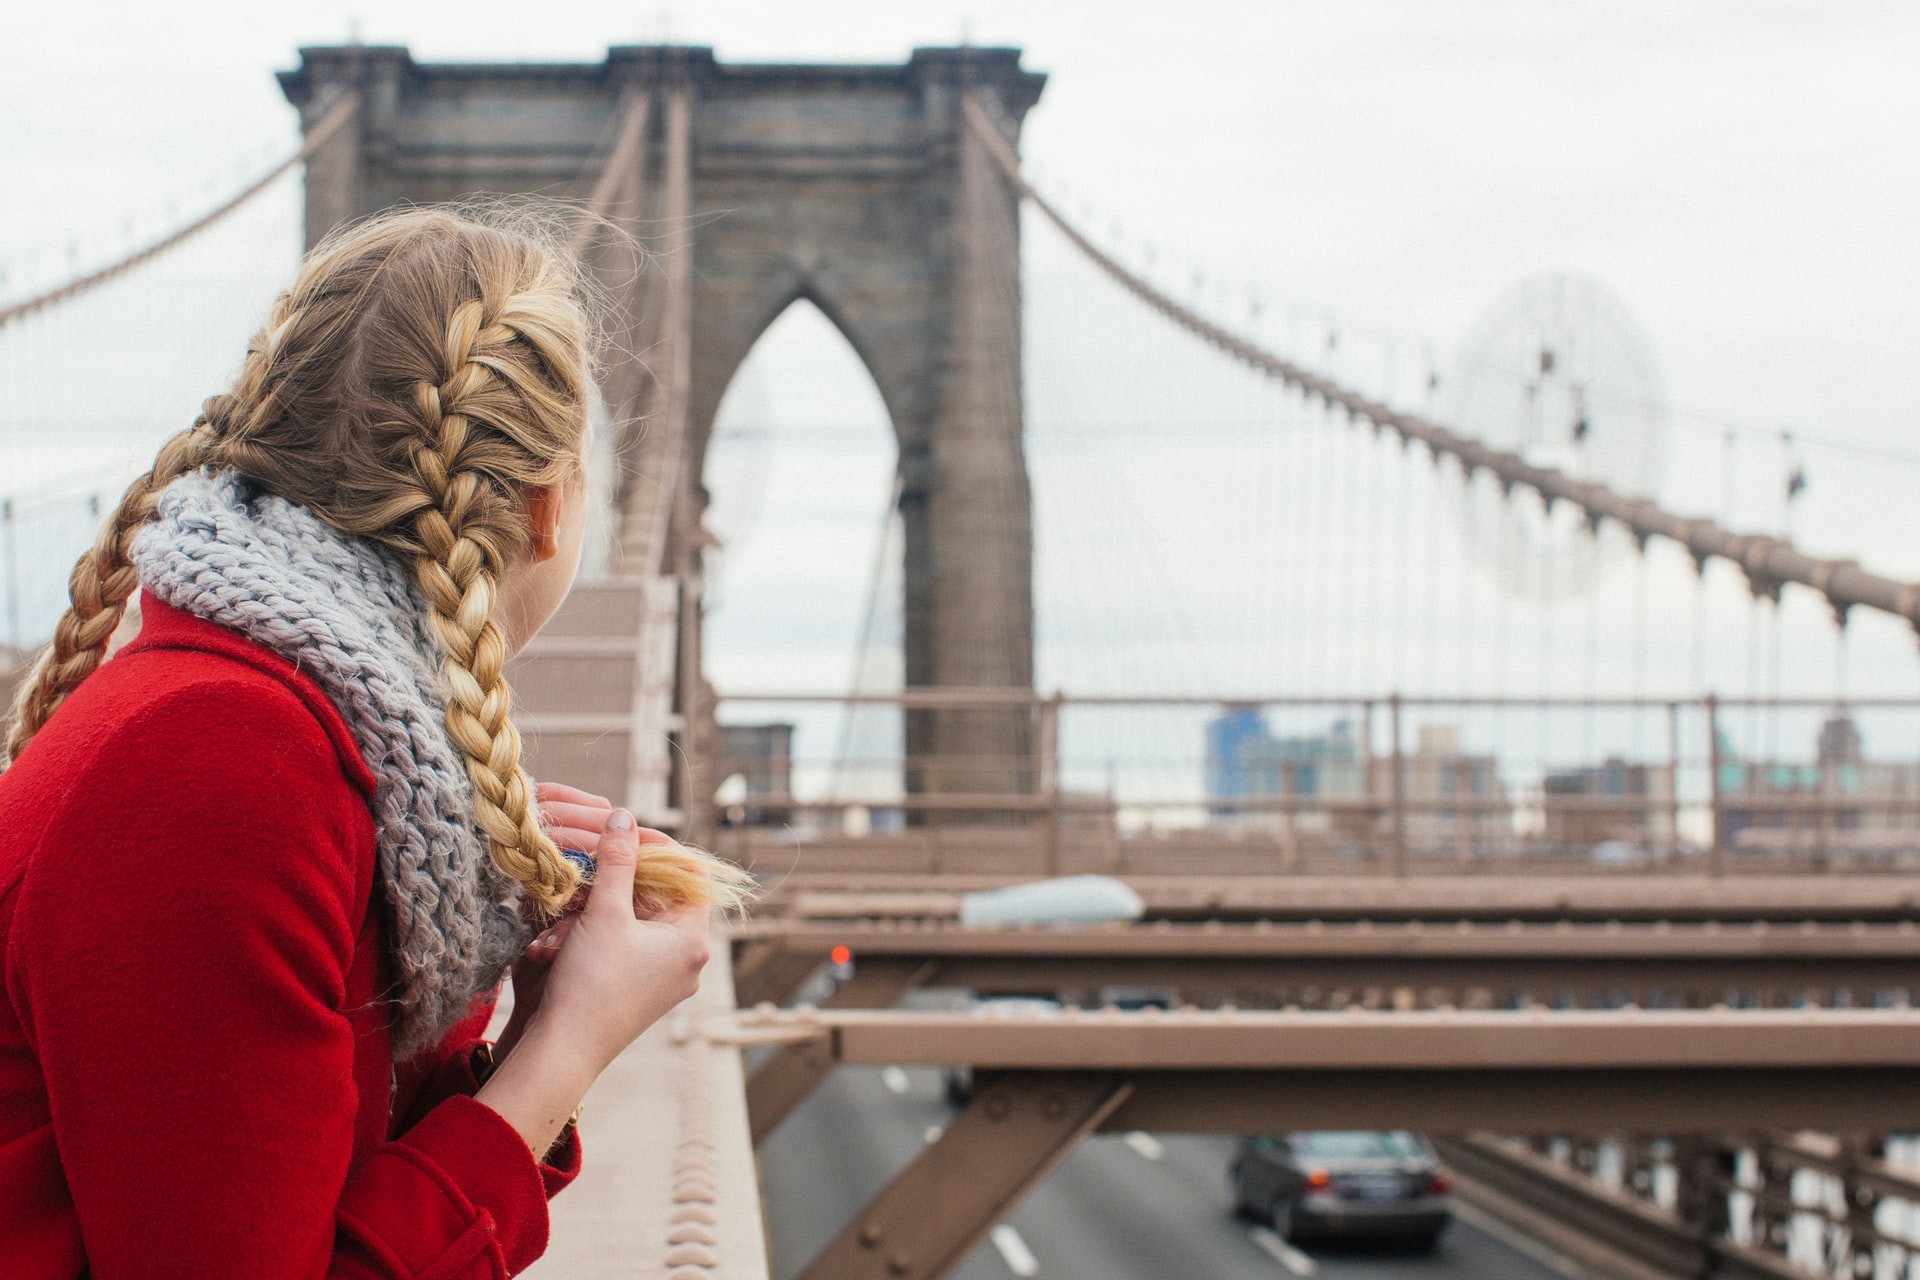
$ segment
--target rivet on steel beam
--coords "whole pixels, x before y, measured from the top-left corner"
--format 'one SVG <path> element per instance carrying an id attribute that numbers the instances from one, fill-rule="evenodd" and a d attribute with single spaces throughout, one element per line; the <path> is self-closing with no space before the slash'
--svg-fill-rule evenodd
<path id="1" fill-rule="evenodd" d="M 890 1274 L 897 1276 L 905 1276 L 911 1271 L 911 1257 L 904 1253 L 896 1253 L 888 1260 L 887 1267 Z"/>
<path id="2" fill-rule="evenodd" d="M 876 1246 L 884 1236 L 878 1221 L 869 1220 L 861 1226 L 858 1236 L 859 1241 L 863 1247 L 872 1248 Z"/>
<path id="3" fill-rule="evenodd" d="M 1010 1111 L 1010 1107 L 1005 1098 L 996 1095 L 987 1099 L 984 1105 L 984 1112 L 990 1120 L 1001 1120 L 1006 1118 Z"/>

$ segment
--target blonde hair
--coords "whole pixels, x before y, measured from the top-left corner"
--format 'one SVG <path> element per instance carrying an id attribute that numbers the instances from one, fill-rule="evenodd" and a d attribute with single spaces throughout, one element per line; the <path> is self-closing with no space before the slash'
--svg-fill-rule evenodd
<path id="1" fill-rule="evenodd" d="M 580 876 L 541 829 L 505 679 L 506 642 L 495 612 L 498 579 L 531 540 L 521 496 L 528 487 L 562 483 L 579 474 L 596 335 L 582 270 L 543 219 L 525 212 L 418 208 L 392 212 L 335 232 L 309 252 L 292 286 L 276 299 L 229 392 L 208 398 L 193 425 L 164 443 L 150 472 L 133 482 L 70 575 L 70 605 L 17 697 L 6 752 L 14 758 L 73 690 L 99 666 L 137 584 L 128 554 L 134 535 L 154 514 L 156 495 L 173 479 L 196 468 L 230 469 L 348 533 L 366 537 L 411 558 L 442 658 L 447 732 L 465 759 L 474 792 L 474 816 L 496 864 L 548 912 L 560 909 L 577 889 Z M 642 846 L 635 901 L 658 907 L 713 901 L 737 907 L 748 881 L 739 869 L 694 849 Z"/>

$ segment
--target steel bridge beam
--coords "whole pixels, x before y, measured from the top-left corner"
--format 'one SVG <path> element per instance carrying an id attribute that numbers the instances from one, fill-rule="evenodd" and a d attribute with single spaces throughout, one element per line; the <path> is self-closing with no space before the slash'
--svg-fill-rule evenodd
<path id="1" fill-rule="evenodd" d="M 1920 1125 L 1920 1017 L 1911 1012 L 1824 1011 L 1781 1013 L 1525 1013 L 1513 1014 L 1107 1013 L 995 1018 L 893 1011 L 758 1013 L 737 1017 L 733 1034 L 743 1041 L 786 1035 L 816 1046 L 835 1063 L 874 1065 L 974 1064 L 974 1096 L 968 1107 L 844 1228 L 803 1273 L 802 1280 L 944 1277 L 1086 1133 L 1136 1130 L 1240 1133 L 1325 1128 L 1416 1128 L 1438 1133 L 1607 1131 L 1629 1116 L 1635 1130 L 1678 1133 L 1750 1130 L 1754 1122 L 1853 1131 Z M 1644 1280 L 1700 1274 L 1708 1261 L 1749 1280 L 1785 1275 L 1772 1257 L 1717 1240 L 1711 1227 L 1601 1192 L 1589 1181 L 1476 1138 L 1449 1148 L 1484 1199 L 1539 1229 L 1558 1224 L 1553 1242 L 1619 1264 L 1609 1272 Z"/>
<path id="2" fill-rule="evenodd" d="M 1016 1072 L 979 1082 L 969 1105 L 842 1229 L 802 1273 L 801 1280 L 919 1280 L 948 1274 L 1085 1135 L 1099 1128 L 1127 1098 L 1131 1087 L 1113 1072 Z"/>
<path id="3" fill-rule="evenodd" d="M 790 920 L 747 923 L 732 934 L 742 956 L 753 956 L 757 980 L 741 1003 L 782 1002 L 838 946 L 847 946 L 858 968 L 917 960 L 923 967 L 914 984 L 991 992 L 1052 993 L 1095 1004 L 1107 987 L 1141 987 L 1172 991 L 1185 1003 L 1251 1006 L 1507 1006 L 1517 1001 L 1595 1005 L 1627 1003 L 1703 1006 L 1736 999 L 1770 1006 L 1798 1001 L 1872 1003 L 1877 993 L 1908 988 L 1920 973 L 1920 927 L 1912 923 L 1776 926 L 1765 924 L 1625 925 L 1414 923 L 1156 925 L 1045 929 L 972 929 L 940 924 L 904 928 L 890 923 Z"/>
<path id="4" fill-rule="evenodd" d="M 1118 1130 L 1243 1132 L 1286 1129 L 1402 1127 L 1449 1133 L 1486 1128 L 1547 1132 L 1612 1129 L 1631 1116 L 1635 1129 L 1685 1131 L 1750 1128 L 1760 1116 L 1771 1126 L 1848 1131 L 1920 1128 L 1920 1015 L 1910 1010 L 1792 1010 L 1788 1011 L 1259 1012 L 1087 1013 L 999 1018 L 911 1011 L 761 1011 L 739 1015 L 736 1034 L 819 1044 L 834 1063 L 856 1065 L 972 1065 L 976 1071 L 1120 1071 L 1133 1089 L 1106 1126 Z"/>
<path id="5" fill-rule="evenodd" d="M 829 1049 L 817 1040 L 803 1040 L 779 1047 L 747 1080 L 746 1097 L 752 1144 L 757 1146 L 788 1114 L 816 1088 L 836 1064 Z M 894 958 L 864 966 L 850 980 L 840 985 L 825 1003 L 828 1009 L 885 1009 L 895 1004 L 906 991 L 923 984 L 928 964 L 915 958 Z"/>
<path id="6" fill-rule="evenodd" d="M 1596 1274 L 1631 1280 L 1686 1280 L 1709 1275 L 1725 1280 L 1802 1280 L 1808 1275 L 1780 1256 L 1737 1244 L 1646 1199 L 1604 1188 L 1596 1180 L 1532 1152 L 1516 1148 L 1484 1134 L 1439 1139 L 1435 1144 L 1457 1177 L 1456 1194 Z"/>
<path id="7" fill-rule="evenodd" d="M 1387 875 L 1129 875 L 1122 878 L 1143 898 L 1150 916 L 1179 920 L 1493 920 L 1621 920 L 1920 921 L 1920 883 L 1908 874 L 1727 875 L 1613 873 L 1509 875 L 1471 871 L 1458 874 Z M 953 919 L 964 892 L 1006 885 L 1007 875 L 794 874 L 763 906 L 765 913 L 817 919 Z"/>

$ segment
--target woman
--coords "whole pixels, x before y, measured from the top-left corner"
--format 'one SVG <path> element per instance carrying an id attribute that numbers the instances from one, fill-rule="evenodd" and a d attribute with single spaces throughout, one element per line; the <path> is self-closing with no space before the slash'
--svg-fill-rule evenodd
<path id="1" fill-rule="evenodd" d="M 71 607 L 17 700 L 0 795 L 0 1268 L 7 1277 L 300 1276 L 492 1277 L 518 1272 L 545 1249 L 547 1199 L 578 1172 L 579 1146 L 568 1119 L 593 1080 L 644 1028 L 693 991 L 706 954 L 706 907 L 739 903 L 742 873 L 636 825 L 601 799 L 559 787 L 534 788 L 523 771 L 502 665 L 552 614 L 573 580 L 583 539 L 591 330 L 577 267 L 536 228 L 444 210 L 410 210 L 347 229 L 316 247 L 252 344 L 234 386 L 164 446 L 71 574 Z M 499 981 L 512 965 L 517 1005 L 498 1046 L 479 1044 Z M 105 662 L 109 639 L 139 589 L 140 634 Z M 584 864 L 599 888 L 573 913 Z"/>

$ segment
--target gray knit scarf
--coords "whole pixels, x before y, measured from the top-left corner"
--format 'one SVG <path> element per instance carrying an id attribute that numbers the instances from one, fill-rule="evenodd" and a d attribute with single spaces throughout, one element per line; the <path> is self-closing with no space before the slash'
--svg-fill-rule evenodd
<path id="1" fill-rule="evenodd" d="M 137 534 L 130 556 L 142 585 L 171 606 L 239 633 L 288 659 L 318 683 L 344 718 L 377 783 L 374 803 L 379 881 L 389 907 L 398 980 L 392 1016 L 395 1058 L 401 1061 L 435 1044 L 469 1012 L 473 998 L 496 984 L 529 935 L 518 911 L 519 885 L 492 865 L 486 840 L 472 821 L 473 796 L 462 757 L 446 735 L 437 648 L 423 623 L 427 608 L 404 561 L 390 550 L 333 528 L 302 507 L 252 489 L 231 470 L 212 475 L 202 471 L 179 477 L 159 494 L 157 519 Z"/>

